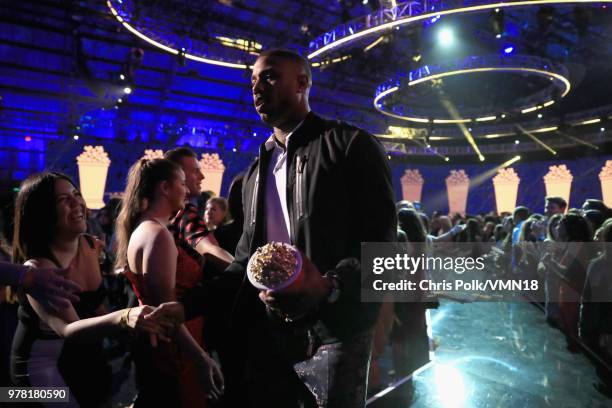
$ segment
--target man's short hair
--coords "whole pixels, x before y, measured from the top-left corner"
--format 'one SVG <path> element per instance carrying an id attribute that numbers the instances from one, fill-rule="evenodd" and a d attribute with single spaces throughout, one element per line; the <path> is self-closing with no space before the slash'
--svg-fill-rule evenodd
<path id="1" fill-rule="evenodd" d="M 557 196 L 554 196 L 550 197 L 546 197 L 545 200 L 546 201 L 550 203 L 556 204 L 558 206 L 562 209 L 564 210 L 567 206 L 567 203 L 565 199 L 561 197 Z"/>
<path id="2" fill-rule="evenodd" d="M 164 158 L 180 166 L 183 158 L 188 157 L 193 157 L 197 159 L 197 154 L 191 149 L 187 147 L 177 147 L 179 148 L 172 149 L 168 151 L 164 154 Z"/>
<path id="3" fill-rule="evenodd" d="M 308 78 L 309 86 L 312 84 L 312 73 L 309 62 L 306 58 L 295 52 L 291 50 L 285 49 L 272 49 L 261 52 L 258 58 L 276 58 L 288 60 L 292 61 L 300 65 L 304 70 Z"/>

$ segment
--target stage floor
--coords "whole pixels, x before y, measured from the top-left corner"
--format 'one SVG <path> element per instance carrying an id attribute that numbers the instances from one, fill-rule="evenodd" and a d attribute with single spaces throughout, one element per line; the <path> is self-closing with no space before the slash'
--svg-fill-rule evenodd
<path id="1" fill-rule="evenodd" d="M 581 407 L 612 407 L 612 402 L 593 387 L 600 382 L 593 365 L 584 354 L 568 352 L 563 334 L 546 323 L 542 312 L 530 303 L 458 303 L 444 300 L 438 309 L 430 311 L 431 330 L 436 344 L 433 361 L 414 376 L 415 394 L 411 404 L 401 396 L 406 392 L 400 387 L 374 402 L 371 407 L 465 408 L 504 407 Z"/>

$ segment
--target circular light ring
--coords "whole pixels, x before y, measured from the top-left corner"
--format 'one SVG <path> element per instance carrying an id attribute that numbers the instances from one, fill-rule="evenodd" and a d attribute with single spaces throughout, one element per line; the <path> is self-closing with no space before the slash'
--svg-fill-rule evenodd
<path id="1" fill-rule="evenodd" d="M 437 129 L 435 135 L 429 135 L 426 129 L 419 127 L 407 127 L 389 126 L 387 134 L 376 134 L 376 136 L 384 140 L 390 141 L 403 142 L 418 140 L 424 140 L 426 136 L 430 142 L 436 142 L 436 147 L 439 147 L 437 143 L 447 141 L 464 141 L 464 135 L 460 133 L 454 128 Z M 593 124 L 597 124 L 602 121 L 595 121 L 595 118 L 612 119 L 612 105 L 605 106 L 596 108 L 567 114 L 565 120 L 569 126 L 577 126 Z M 474 139 L 483 140 L 487 140 L 506 139 L 510 137 L 515 138 L 518 136 L 516 124 L 511 124 L 480 127 L 478 134 L 473 134 Z M 520 123 L 525 132 L 536 134 L 540 137 L 544 134 L 550 134 L 559 130 L 560 126 L 558 121 L 551 121 L 542 123 L 541 121 L 531 121 L 533 122 Z"/>
<path id="2" fill-rule="evenodd" d="M 252 68 L 252 65 L 237 60 L 233 61 L 205 56 L 198 55 L 186 52 L 182 49 L 179 50 L 172 45 L 165 44 L 153 38 L 152 34 L 146 32 L 147 30 L 136 26 L 129 21 L 129 13 L 122 9 L 124 1 L 119 1 L 120 5 L 116 7 L 111 3 L 111 0 L 107 0 L 106 4 L 114 18 L 125 28 L 133 34 L 151 45 L 162 50 L 175 55 L 183 57 L 191 60 L 223 67 L 239 69 L 247 69 Z M 248 55 L 247 51 L 244 52 Z"/>
<path id="3" fill-rule="evenodd" d="M 482 112 L 474 113 L 471 118 L 430 118 L 430 110 L 416 111 L 401 104 L 396 105 L 392 108 L 386 108 L 382 102 L 384 98 L 398 91 L 403 84 L 414 86 L 426 82 L 441 78 L 479 72 L 508 72 L 530 74 L 551 79 L 551 85 L 537 93 L 521 100 L 518 107 L 507 109 L 511 110 L 522 110 L 522 113 L 527 113 L 553 105 L 557 91 L 562 98 L 572 90 L 567 70 L 563 65 L 552 63 L 545 59 L 533 56 L 487 56 L 485 57 L 469 57 L 465 59 L 436 65 L 427 65 L 406 74 L 400 73 L 394 78 L 378 86 L 373 103 L 376 110 L 388 116 L 407 121 L 419 123 L 451 124 L 477 122 L 487 122 L 497 119 L 497 112 Z M 524 109 L 527 103 L 534 107 Z"/>
<path id="4" fill-rule="evenodd" d="M 485 0 L 476 0 L 469 3 L 473 5 L 466 7 L 458 7 L 454 4 L 439 3 L 432 7 L 426 0 L 416 0 L 400 4 L 392 8 L 380 10 L 353 20 L 334 28 L 311 41 L 309 45 L 309 53 L 308 58 L 313 60 L 321 58 L 332 51 L 336 51 L 354 41 L 366 38 L 392 28 L 401 26 L 440 16 L 477 12 L 500 8 L 525 7 L 543 5 L 592 4 L 612 3 L 612 0 L 523 0 L 504 3 L 503 2 L 491 3 Z"/>

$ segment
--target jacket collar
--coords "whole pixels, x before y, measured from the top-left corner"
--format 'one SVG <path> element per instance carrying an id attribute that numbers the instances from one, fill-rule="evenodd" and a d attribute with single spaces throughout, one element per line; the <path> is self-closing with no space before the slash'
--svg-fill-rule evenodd
<path id="1" fill-rule="evenodd" d="M 312 111 L 310 111 L 305 118 L 290 134 L 292 144 L 296 146 L 303 144 L 312 138 L 316 137 L 319 133 L 324 121 L 323 119 Z M 276 142 L 272 134 L 262 146 L 264 151 L 268 151 L 272 150 L 276 143 Z"/>
<path id="2" fill-rule="evenodd" d="M 274 133 L 273 132 L 270 136 L 264 143 L 265 150 L 268 151 L 272 150 L 276 147 L 280 147 L 282 148 L 277 140 L 274 135 Z M 291 137 L 302 125 L 306 119 L 305 117 L 288 135 L 287 135 L 285 143 L 285 150 L 288 145 Z"/>

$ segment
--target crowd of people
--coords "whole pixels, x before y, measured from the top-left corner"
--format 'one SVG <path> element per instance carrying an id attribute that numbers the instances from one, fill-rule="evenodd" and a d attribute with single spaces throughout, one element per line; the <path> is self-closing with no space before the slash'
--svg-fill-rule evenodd
<path id="1" fill-rule="evenodd" d="M 582 209 L 568 209 L 563 198 L 547 197 L 543 215 L 518 206 L 512 215 L 447 216 L 434 212 L 429 218 L 412 203 L 401 201 L 394 205 L 390 169 L 382 145 L 371 135 L 346 123 L 323 119 L 309 110 L 308 99 L 312 78 L 307 60 L 289 51 L 275 50 L 262 53 L 253 67 L 252 85 L 255 110 L 275 131 L 260 148 L 258 161 L 232 182 L 227 199 L 201 192 L 202 175 L 195 152 L 185 146 L 169 150 L 162 159 L 138 160 L 129 168 L 124 195 L 97 212 L 89 211 L 73 180 L 63 174 L 47 171 L 25 179 L 16 198 L 11 263 L 2 263 L 2 283 L 11 286 L 20 306 L 11 351 L 11 383 L 22 386 L 68 386 L 71 392 L 70 406 L 108 406 L 113 391 L 106 347 L 125 353 L 126 366 L 135 365 L 137 395 L 134 406 L 319 407 L 364 407 L 369 374 L 371 388 L 377 388 L 377 358 L 391 341 L 396 375 L 406 376 L 426 362 L 430 348 L 424 312 L 436 302 L 382 304 L 360 302 L 361 271 L 359 262 L 362 242 L 494 242 L 497 263 L 508 274 L 540 274 L 546 283 L 545 311 L 549 322 L 564 331 L 572 348 L 580 339 L 610 361 L 612 328 L 606 303 L 592 301 L 604 298 L 610 285 L 605 264 L 610 252 L 586 245 L 559 253 L 554 246 L 531 247 L 525 243 L 610 241 L 611 211 L 598 200 L 588 200 Z M 256 290 L 245 278 L 248 259 L 258 247 L 273 241 L 294 244 L 302 253 L 304 279 L 292 293 Z M 103 347 L 103 337 L 114 339 Z"/>
<path id="2" fill-rule="evenodd" d="M 24 386 L 66 386 L 71 391 L 68 406 L 109 406 L 113 385 L 105 348 L 129 350 L 124 366 L 134 365 L 137 392 L 134 406 L 276 406 L 281 407 L 364 406 L 373 326 L 378 316 L 378 305 L 359 303 L 361 241 L 394 241 L 396 228 L 390 170 L 381 144 L 371 135 L 346 123 L 324 119 L 310 111 L 308 99 L 312 78 L 308 61 L 291 51 L 277 50 L 262 53 L 253 67 L 252 83 L 254 107 L 262 120 L 273 128 L 273 133 L 261 147 L 257 161 L 231 184 L 228 200 L 200 192 L 203 176 L 195 153 L 185 146 L 168 151 L 163 159 L 140 159 L 130 167 L 122 200 L 112 200 L 100 212 L 89 211 L 73 180 L 52 170 L 29 176 L 21 185 L 15 201 L 11 262 L 2 263 L 2 284 L 8 285 L 18 300 L 17 321 L 10 352 L 10 384 Z M 245 281 L 247 261 L 256 249 L 271 241 L 292 244 L 301 251 L 303 279 L 290 292 L 258 291 Z M 346 174 L 357 174 L 360 183 L 347 179 Z M 369 199 L 363 199 L 363 189 L 374 193 Z M 350 220 L 368 219 L 357 225 Z"/>
<path id="3" fill-rule="evenodd" d="M 612 211 L 601 200 L 587 199 L 581 208 L 568 208 L 566 200 L 561 197 L 545 197 L 542 213 L 536 212 L 524 206 L 517 206 L 512 214 L 453 215 L 449 216 L 434 213 L 430 217 L 416 211 L 409 202 L 398 202 L 399 213 L 400 227 L 408 212 L 418 213 L 432 243 L 441 238 L 460 243 L 470 243 L 479 254 L 488 256 L 494 266 L 496 277 L 534 280 L 538 282 L 538 290 L 522 294 L 541 306 L 550 325 L 562 331 L 566 338 L 569 351 L 576 351 L 584 346 L 607 364 L 612 366 L 612 349 L 609 344 L 612 331 L 609 309 L 612 298 L 612 282 L 609 277 L 612 231 Z"/>

